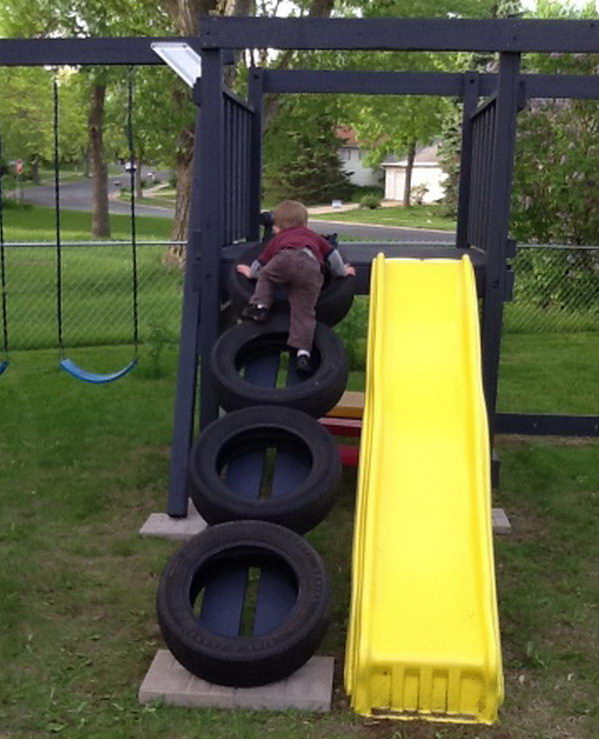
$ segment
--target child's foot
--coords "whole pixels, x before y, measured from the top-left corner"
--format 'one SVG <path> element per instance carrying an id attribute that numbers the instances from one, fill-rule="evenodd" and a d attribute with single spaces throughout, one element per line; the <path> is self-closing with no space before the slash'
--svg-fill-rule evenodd
<path id="1" fill-rule="evenodd" d="M 301 377 L 309 377 L 313 373 L 313 369 L 310 354 L 305 351 L 301 351 L 297 353 L 296 368 L 297 374 Z"/>
<path id="2" fill-rule="evenodd" d="M 249 303 L 242 311 L 242 318 L 259 323 L 263 323 L 268 320 L 270 311 L 266 306 Z"/>

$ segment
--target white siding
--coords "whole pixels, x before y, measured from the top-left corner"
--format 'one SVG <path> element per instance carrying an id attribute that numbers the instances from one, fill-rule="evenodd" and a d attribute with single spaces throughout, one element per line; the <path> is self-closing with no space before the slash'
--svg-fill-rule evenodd
<path id="1" fill-rule="evenodd" d="M 422 202 L 431 203 L 443 197 L 444 193 L 444 189 L 443 182 L 447 175 L 437 166 L 430 166 L 414 165 L 412 175 L 412 188 L 424 183 L 428 189 Z M 393 166 L 385 165 L 385 199 L 390 200 L 403 200 L 403 196 L 405 177 L 405 167 L 401 166 Z"/>
<path id="2" fill-rule="evenodd" d="M 351 172 L 350 180 L 354 185 L 361 186 L 375 186 L 381 183 L 382 177 L 381 169 L 365 168 L 362 163 L 361 153 L 357 147 L 342 147 L 339 153 L 339 155 L 344 171 Z"/>

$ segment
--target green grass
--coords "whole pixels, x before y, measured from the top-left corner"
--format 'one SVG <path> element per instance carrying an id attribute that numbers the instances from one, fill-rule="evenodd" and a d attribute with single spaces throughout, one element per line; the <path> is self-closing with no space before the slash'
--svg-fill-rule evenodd
<path id="1" fill-rule="evenodd" d="M 2 422 L 0 433 L 0 656 L 0 733 L 10 737 L 167 737 L 197 739 L 341 739 L 540 738 L 590 739 L 598 734 L 597 689 L 599 682 L 597 527 L 599 495 L 599 442 L 589 441 L 498 439 L 502 463 L 502 487 L 494 502 L 510 514 L 515 533 L 496 540 L 497 571 L 507 698 L 498 727 L 489 728 L 363 720 L 350 713 L 342 688 L 341 671 L 346 628 L 355 473 L 347 470 L 341 496 L 331 515 L 308 536 L 324 557 L 333 582 L 333 620 L 320 652 L 337 657 L 333 713 L 326 715 L 208 711 L 137 705 L 136 692 L 157 648 L 163 646 L 153 609 L 157 584 L 167 558 L 178 546 L 171 542 L 139 539 L 137 531 L 150 512 L 165 509 L 177 351 L 166 345 L 161 372 L 155 372 L 147 349 L 143 348 L 140 368 L 117 384 L 95 387 L 75 381 L 57 368 L 54 351 L 15 352 L 9 369 L 0 379 Z M 530 380 L 542 348 L 527 353 L 513 336 L 505 345 L 505 360 L 510 367 L 505 390 L 515 399 L 535 389 Z M 90 364 L 120 365 L 130 349 L 126 347 L 81 349 Z M 363 374 L 353 373 L 349 385 L 357 390 L 363 383 Z M 537 387 L 535 404 L 554 389 Z"/>
<path id="2" fill-rule="evenodd" d="M 159 207 L 170 209 L 174 209 L 176 202 L 176 193 L 174 189 L 167 192 L 161 189 L 156 195 L 145 195 L 135 200 L 137 204 Z M 121 191 L 119 195 L 119 200 L 128 203 L 130 202 L 130 192 L 128 188 L 121 188 Z M 173 195 L 169 195 L 171 191 Z"/>
<path id="3" fill-rule="evenodd" d="M 132 341 L 132 255 L 130 246 L 108 246 L 104 247 L 66 247 L 62 249 L 62 287 L 63 339 L 67 347 L 89 344 L 121 343 Z M 56 253 L 53 247 L 7 247 L 6 252 L 7 304 L 9 323 L 9 344 L 14 348 L 41 348 L 55 346 L 57 341 L 56 302 Z M 137 251 L 138 261 L 138 300 L 141 339 L 146 340 L 158 331 L 176 340 L 179 326 L 182 274 L 178 268 L 166 268 L 162 261 L 167 248 L 163 246 L 140 246 Z M 5 238 L 12 241 L 54 241 L 54 213 L 51 208 L 36 208 L 7 210 L 5 214 Z M 61 215 L 61 236 L 63 241 L 90 241 L 91 218 L 89 213 L 65 210 Z M 137 240 L 165 240 L 169 238 L 170 223 L 166 218 L 138 217 L 137 222 Z M 112 239 L 130 240 L 129 217 L 115 215 L 111 217 Z"/>
<path id="4" fill-rule="evenodd" d="M 55 209 L 38 206 L 27 208 L 9 209 L 4 214 L 5 241 L 55 241 Z M 61 213 L 61 240 L 66 241 L 91 240 L 91 213 L 64 209 Z M 141 240 L 164 240 L 170 238 L 170 220 L 161 217 L 137 216 L 136 221 L 137 238 Z M 110 215 L 111 238 L 115 240 L 130 239 L 130 216 L 121 215 Z"/>
<path id="5" fill-rule="evenodd" d="M 39 178 L 39 183 L 35 183 L 30 179 L 25 179 L 21 176 L 20 185 L 21 189 L 24 190 L 36 187 L 43 186 L 54 185 L 55 177 L 53 169 L 41 168 Z M 85 179 L 84 173 L 79 170 L 61 166 L 60 177 L 60 183 L 72 182 Z M 10 192 L 14 194 L 14 192 L 17 188 L 17 176 L 10 172 L 2 178 L 2 187 L 4 195 Z"/>
<path id="6" fill-rule="evenodd" d="M 499 388 L 499 410 L 521 412 L 585 414 L 599 414 L 599 386 L 598 377 L 599 357 L 599 333 L 579 333 L 575 334 L 505 334 L 503 338 Z"/>
<path id="7" fill-rule="evenodd" d="M 335 212 L 318 215 L 311 215 L 312 220 L 332 220 L 345 223 L 361 223 L 386 226 L 399 226 L 411 228 L 433 229 L 455 231 L 456 225 L 455 220 L 442 216 L 442 205 L 423 205 L 406 208 L 400 206 L 384 207 L 376 209 L 368 209 L 360 208 L 343 212 Z"/>
<path id="8" fill-rule="evenodd" d="M 578 308 L 569 310 L 561 308 L 551 307 L 543 308 L 533 304 L 530 299 L 516 297 L 514 302 L 506 303 L 505 312 L 504 330 L 509 333 L 530 333 L 533 326 L 541 333 L 563 333 L 590 332 L 597 331 L 599 326 L 599 306 L 596 301 L 589 305 L 579 292 L 572 290 L 572 297 L 577 300 Z"/>

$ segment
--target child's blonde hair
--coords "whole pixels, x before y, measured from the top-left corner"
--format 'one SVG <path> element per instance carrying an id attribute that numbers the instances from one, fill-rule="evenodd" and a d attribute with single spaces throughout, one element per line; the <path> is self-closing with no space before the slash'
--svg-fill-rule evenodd
<path id="1" fill-rule="evenodd" d="M 281 230 L 290 228 L 307 226 L 308 218 L 308 212 L 306 208 L 301 202 L 290 200 L 285 200 L 280 203 L 274 211 L 273 216 L 274 224 Z"/>

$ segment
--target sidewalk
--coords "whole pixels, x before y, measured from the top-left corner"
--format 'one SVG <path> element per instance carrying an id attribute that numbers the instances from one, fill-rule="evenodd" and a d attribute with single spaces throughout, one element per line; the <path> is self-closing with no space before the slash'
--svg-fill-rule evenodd
<path id="1" fill-rule="evenodd" d="M 343 203 L 342 205 L 335 207 L 329 205 L 311 206 L 307 208 L 309 214 L 314 215 L 334 213 L 344 212 L 359 209 L 360 207 L 359 203 Z M 380 206 L 382 208 L 399 206 L 403 205 L 402 201 L 388 200 L 382 200 Z"/>

